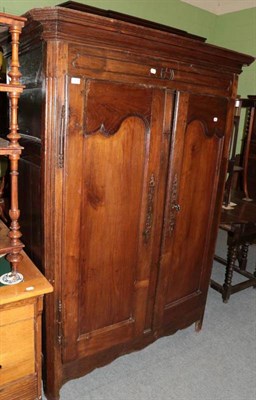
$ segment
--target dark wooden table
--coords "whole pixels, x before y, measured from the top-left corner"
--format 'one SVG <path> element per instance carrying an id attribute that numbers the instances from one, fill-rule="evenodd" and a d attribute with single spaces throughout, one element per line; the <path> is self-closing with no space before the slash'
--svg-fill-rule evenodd
<path id="1" fill-rule="evenodd" d="M 230 295 L 252 286 L 256 287 L 256 267 L 254 273 L 247 272 L 247 261 L 248 249 L 251 244 L 256 243 L 256 201 L 251 202 L 245 201 L 237 194 L 232 196 L 232 201 L 237 204 L 234 208 L 229 210 L 222 209 L 220 225 L 219 228 L 227 232 L 227 260 L 215 255 L 214 259 L 222 264 L 226 266 L 226 271 L 224 284 L 222 285 L 211 279 L 211 287 L 213 288 L 222 294 L 223 302 L 227 303 L 230 297 Z M 232 280 L 234 271 L 245 277 L 247 279 L 240 283 L 232 285 Z M 236 265 L 236 261 L 238 261 L 238 265 Z"/>

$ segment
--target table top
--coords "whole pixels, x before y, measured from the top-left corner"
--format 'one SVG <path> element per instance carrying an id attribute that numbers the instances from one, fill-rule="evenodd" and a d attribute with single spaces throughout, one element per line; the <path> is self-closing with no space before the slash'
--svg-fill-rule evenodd
<path id="1" fill-rule="evenodd" d="M 22 300 L 33 297 L 40 296 L 53 291 L 53 287 L 41 273 L 34 264 L 24 251 L 21 252 L 23 258 L 18 267 L 18 271 L 23 275 L 24 279 L 21 283 L 13 285 L 0 287 L 0 307 L 3 305 Z M 0 219 L 0 243 L 2 251 L 5 250 L 8 254 L 8 246 L 9 240 L 7 235 L 8 233 L 8 229 Z M 0 270 L 0 274 L 5 272 Z"/>
<path id="2" fill-rule="evenodd" d="M 18 270 L 24 277 L 24 281 L 20 283 L 15 285 L 5 286 L 0 286 L 0 307 L 3 305 L 33 297 L 40 296 L 49 293 L 53 292 L 53 288 L 51 285 L 36 267 L 24 251 L 21 252 L 23 259 L 19 265 Z"/>
<path id="3" fill-rule="evenodd" d="M 237 224 L 256 224 L 256 201 L 249 201 L 243 200 L 241 195 L 234 193 L 231 198 L 231 201 L 237 205 L 231 209 L 227 210 L 222 208 L 221 216 L 220 225 Z"/>

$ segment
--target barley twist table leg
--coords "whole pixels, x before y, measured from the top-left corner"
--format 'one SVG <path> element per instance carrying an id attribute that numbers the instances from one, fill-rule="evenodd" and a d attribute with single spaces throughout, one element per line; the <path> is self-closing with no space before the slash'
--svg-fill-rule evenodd
<path id="1" fill-rule="evenodd" d="M 239 266 L 241 270 L 246 270 L 247 262 L 248 252 L 249 246 L 250 244 L 246 242 L 247 243 L 243 243 L 241 247 L 241 258 L 239 260 Z"/>
<path id="2" fill-rule="evenodd" d="M 224 304 L 225 303 L 227 303 L 230 297 L 231 293 L 232 283 L 233 271 L 236 259 L 237 259 L 237 255 L 238 249 L 237 251 L 237 246 L 229 246 L 228 249 L 227 260 L 227 264 L 225 277 L 225 281 L 223 287 L 223 291 L 222 296 Z"/>

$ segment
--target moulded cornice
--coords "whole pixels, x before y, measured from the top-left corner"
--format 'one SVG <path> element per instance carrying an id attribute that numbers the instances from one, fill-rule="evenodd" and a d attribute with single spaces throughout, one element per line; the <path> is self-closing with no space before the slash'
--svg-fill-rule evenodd
<path id="1" fill-rule="evenodd" d="M 143 56 L 147 56 L 159 58 L 180 60 L 181 62 L 192 63 L 197 65 L 206 66 L 214 69 L 217 64 L 219 70 L 223 65 L 223 69 L 236 73 L 240 73 L 243 65 L 248 65 L 255 61 L 253 57 L 233 51 L 228 50 L 208 44 L 198 40 L 159 30 L 93 14 L 59 7 L 49 7 L 45 8 L 38 8 L 30 10 L 25 16 L 30 23 L 23 31 L 23 35 L 27 36 L 26 41 L 34 40 L 34 36 L 39 34 L 43 40 L 47 41 L 52 40 L 64 40 L 73 43 L 80 43 L 94 45 L 101 47 L 114 49 L 131 53 L 141 54 L 143 50 Z"/>

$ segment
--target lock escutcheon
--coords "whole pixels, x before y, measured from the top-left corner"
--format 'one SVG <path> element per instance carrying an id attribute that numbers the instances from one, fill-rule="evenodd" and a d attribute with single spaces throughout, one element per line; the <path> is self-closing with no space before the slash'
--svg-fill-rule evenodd
<path id="1" fill-rule="evenodd" d="M 178 213 L 181 209 L 181 206 L 178 204 L 174 204 L 173 206 L 172 204 L 172 209 L 176 210 Z"/>

